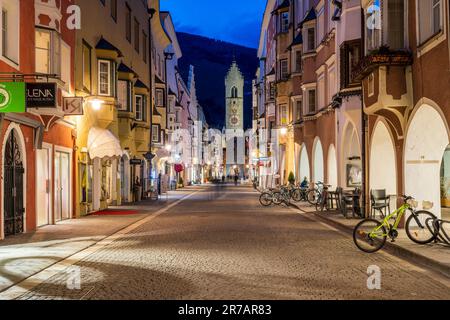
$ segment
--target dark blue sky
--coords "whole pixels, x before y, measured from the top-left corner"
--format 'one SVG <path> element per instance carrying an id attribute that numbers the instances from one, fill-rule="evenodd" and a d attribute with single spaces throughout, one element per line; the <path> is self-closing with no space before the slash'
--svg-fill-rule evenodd
<path id="1" fill-rule="evenodd" d="M 170 11 L 177 31 L 185 32 L 204 36 L 250 47 L 257 49 L 262 18 L 267 0 L 160 0 L 162 11 Z"/>

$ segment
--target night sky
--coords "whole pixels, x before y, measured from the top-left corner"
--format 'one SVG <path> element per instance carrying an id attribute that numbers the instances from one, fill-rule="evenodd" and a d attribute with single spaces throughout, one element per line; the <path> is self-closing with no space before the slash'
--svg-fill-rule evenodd
<path id="1" fill-rule="evenodd" d="M 160 0 L 162 11 L 170 11 L 177 31 L 200 35 L 241 45 L 253 48 L 258 48 L 259 36 L 262 18 L 267 0 Z"/>

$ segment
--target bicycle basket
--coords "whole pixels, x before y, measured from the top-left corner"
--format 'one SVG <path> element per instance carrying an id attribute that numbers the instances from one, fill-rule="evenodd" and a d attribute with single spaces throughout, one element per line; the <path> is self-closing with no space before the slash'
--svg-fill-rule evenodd
<path id="1" fill-rule="evenodd" d="M 429 201 L 423 201 L 422 206 L 424 210 L 429 210 L 433 208 L 434 207 L 434 203 Z"/>
<path id="2" fill-rule="evenodd" d="M 411 199 L 407 201 L 408 205 L 409 205 L 413 208 L 415 209 L 418 208 L 419 204 L 417 201 Z"/>

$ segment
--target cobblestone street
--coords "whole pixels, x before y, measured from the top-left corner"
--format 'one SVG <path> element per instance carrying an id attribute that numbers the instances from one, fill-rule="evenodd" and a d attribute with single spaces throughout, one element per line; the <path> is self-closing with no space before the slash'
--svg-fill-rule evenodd
<path id="1" fill-rule="evenodd" d="M 291 208 L 281 207 L 262 208 L 258 202 L 258 194 L 248 187 L 219 187 L 205 186 L 188 198 L 82 259 L 74 264 L 81 269 L 81 288 L 72 290 L 67 289 L 68 273 L 66 269 L 22 295 L 20 299 L 251 299 L 450 299 L 449 281 L 444 278 L 385 253 L 369 255 L 358 252 L 350 237 L 317 221 L 312 217 Z M 371 265 L 380 266 L 382 274 L 382 289 L 373 291 L 367 289 L 367 268 Z"/>

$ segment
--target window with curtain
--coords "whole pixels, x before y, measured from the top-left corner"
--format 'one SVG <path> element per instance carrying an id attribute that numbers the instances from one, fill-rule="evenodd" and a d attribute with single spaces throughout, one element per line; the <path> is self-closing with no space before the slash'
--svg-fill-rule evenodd
<path id="1" fill-rule="evenodd" d="M 58 32 L 45 29 L 36 28 L 35 37 L 36 35 L 35 46 L 35 54 L 36 72 L 40 73 L 51 74 L 55 74 L 61 77 L 61 38 Z"/>
<path id="2" fill-rule="evenodd" d="M 418 8 L 417 12 L 419 29 L 419 44 L 422 44 L 426 42 L 435 35 L 441 32 L 443 28 L 442 21 L 443 14 L 442 5 L 442 0 L 421 0 L 416 2 Z"/>
<path id="3" fill-rule="evenodd" d="M 20 50 L 20 39 L 18 36 L 20 32 L 19 20 L 17 18 L 19 15 L 20 5 L 20 1 L 14 0 L 2 0 L 0 3 L 1 16 L 0 14 L 1 22 L 1 26 L 2 30 L 0 36 L 1 34 L 1 56 L 9 62 L 13 62 L 14 64 L 18 64 L 19 60 Z"/>
<path id="4" fill-rule="evenodd" d="M 117 91 L 118 98 L 118 109 L 124 111 L 130 111 L 131 107 L 130 103 L 131 91 L 131 87 L 129 81 L 122 80 L 118 80 L 118 93 Z"/>
<path id="5" fill-rule="evenodd" d="M 374 50 L 381 46 L 381 15 L 380 0 L 371 0 L 365 9 L 366 33 L 366 52 Z"/>

